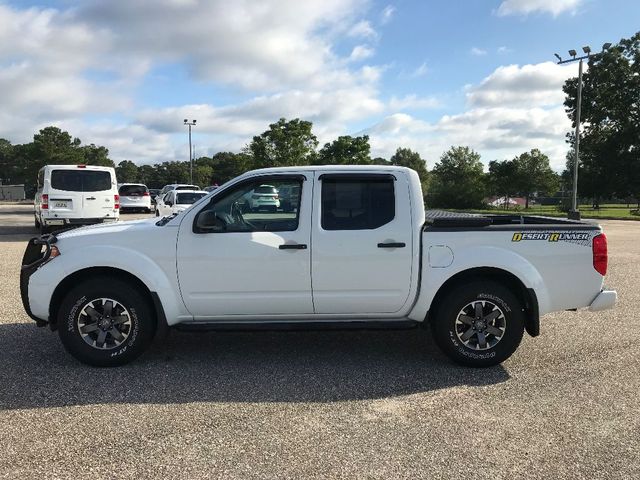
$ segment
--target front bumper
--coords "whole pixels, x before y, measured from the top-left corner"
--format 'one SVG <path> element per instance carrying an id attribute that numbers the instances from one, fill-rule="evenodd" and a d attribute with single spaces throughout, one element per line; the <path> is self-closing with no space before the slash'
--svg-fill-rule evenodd
<path id="1" fill-rule="evenodd" d="M 57 242 L 55 235 L 45 235 L 30 239 L 23 257 L 20 275 L 20 293 L 23 306 L 27 314 L 36 322 L 38 326 L 43 326 L 47 324 L 48 319 L 39 318 L 32 313 L 29 302 L 28 290 L 30 278 L 36 270 L 49 260 L 51 253 L 51 246 Z"/>
<path id="2" fill-rule="evenodd" d="M 617 300 L 617 292 L 614 290 L 602 290 L 596 297 L 592 302 L 589 307 L 589 311 L 599 311 L 608 309 L 613 308 Z"/>

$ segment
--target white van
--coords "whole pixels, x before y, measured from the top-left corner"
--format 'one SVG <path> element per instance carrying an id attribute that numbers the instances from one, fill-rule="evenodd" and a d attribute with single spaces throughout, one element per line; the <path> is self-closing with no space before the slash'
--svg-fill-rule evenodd
<path id="1" fill-rule="evenodd" d="M 84 225 L 117 221 L 119 217 L 119 211 L 120 205 L 115 170 L 110 167 L 79 165 L 48 165 L 39 170 L 37 181 L 37 190 L 34 203 L 35 227 L 41 229 L 41 233 L 46 233 L 54 227 L 60 228 L 71 225 Z"/>

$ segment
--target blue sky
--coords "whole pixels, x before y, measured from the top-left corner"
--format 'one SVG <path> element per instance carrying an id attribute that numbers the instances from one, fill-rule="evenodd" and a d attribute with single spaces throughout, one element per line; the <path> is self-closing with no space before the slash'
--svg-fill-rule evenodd
<path id="1" fill-rule="evenodd" d="M 576 65 L 556 66 L 552 55 L 588 44 L 596 51 L 604 43 L 630 37 L 639 29 L 640 2 L 613 0 L 531 0 L 425 1 L 329 0 L 229 1 L 170 0 L 0 1 L 0 105 L 0 136 L 16 143 L 27 142 L 38 129 L 54 123 L 87 143 L 106 145 L 116 163 L 126 158 L 140 164 L 187 158 L 187 137 L 182 118 L 198 119 L 194 134 L 197 155 L 226 150 L 237 151 L 279 117 L 311 119 L 321 144 L 343 134 L 369 134 L 374 156 L 389 157 L 399 146 L 418 150 L 430 168 L 450 145 L 467 144 L 481 153 L 483 161 L 508 158 L 531 148 L 539 148 L 551 157 L 554 168 L 562 169 L 567 149 L 564 136 L 571 127 L 562 108 L 562 82 L 577 73 Z"/>

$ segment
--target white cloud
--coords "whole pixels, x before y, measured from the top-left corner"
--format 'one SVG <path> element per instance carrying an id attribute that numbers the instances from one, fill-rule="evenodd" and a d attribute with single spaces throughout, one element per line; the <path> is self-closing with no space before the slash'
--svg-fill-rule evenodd
<path id="1" fill-rule="evenodd" d="M 473 47 L 470 49 L 470 53 L 473 55 L 478 56 L 483 56 L 487 54 L 487 50 L 476 47 Z"/>
<path id="2" fill-rule="evenodd" d="M 399 78 L 409 79 L 413 79 L 417 78 L 422 77 L 428 74 L 429 70 L 428 65 L 424 62 L 413 70 L 408 72 L 403 70 L 398 74 Z"/>
<path id="3" fill-rule="evenodd" d="M 564 97 L 562 86 L 566 79 L 576 75 L 576 65 L 562 66 L 549 62 L 533 65 L 512 65 L 499 67 L 477 85 L 466 86 L 466 97 L 469 108 L 461 113 L 443 116 L 438 121 L 428 122 L 405 113 L 394 113 L 364 131 L 370 135 L 373 156 L 389 157 L 399 146 L 408 147 L 420 152 L 431 168 L 442 153 L 453 145 L 468 145 L 481 153 L 485 164 L 494 159 L 511 158 L 518 154 L 533 148 L 539 148 L 549 156 L 553 167 L 557 170 L 563 169 L 568 148 L 564 136 L 572 128 L 562 105 Z M 410 104 L 410 98 L 394 100 L 398 107 Z"/>
<path id="4" fill-rule="evenodd" d="M 349 36 L 362 38 L 369 39 L 376 39 L 378 36 L 377 32 L 376 32 L 368 21 L 362 20 L 353 25 L 353 26 L 349 31 Z"/>
<path id="5" fill-rule="evenodd" d="M 533 148 L 538 148 L 549 156 L 553 168 L 560 171 L 564 166 L 567 147 L 564 141 L 565 134 L 571 126 L 561 106 L 553 109 L 529 108 L 483 108 L 475 109 L 456 115 L 446 115 L 436 122 L 426 122 L 404 113 L 400 113 L 389 116 L 363 132 L 369 134 L 372 147 L 372 155 L 389 158 L 398 147 L 407 147 L 419 152 L 431 169 L 438 160 L 441 154 L 454 145 L 467 145 L 476 150 L 482 155 L 482 160 L 486 165 L 490 160 L 510 158 Z"/>
<path id="6" fill-rule="evenodd" d="M 565 12 L 574 13 L 583 0 L 503 0 L 497 10 L 498 16 L 519 15 L 527 15 L 531 13 L 549 13 L 555 17 Z"/>
<path id="7" fill-rule="evenodd" d="M 499 48 L 498 46 L 497 52 L 498 54 L 502 54 L 511 53 L 513 50 L 505 46 L 500 46 Z"/>
<path id="8" fill-rule="evenodd" d="M 380 17 L 380 21 L 382 25 L 384 25 L 391 21 L 392 18 L 395 13 L 396 9 L 395 7 L 391 5 L 387 5 L 383 10 Z"/>
<path id="9" fill-rule="evenodd" d="M 356 45 L 353 49 L 349 57 L 350 61 L 360 61 L 369 58 L 374 55 L 375 51 L 374 49 L 366 45 Z"/>
<path id="10" fill-rule="evenodd" d="M 414 94 L 410 94 L 400 98 L 392 95 L 388 105 L 390 110 L 395 112 L 403 110 L 409 110 L 430 109 L 442 107 L 440 100 L 435 97 L 420 97 Z"/>
<path id="11" fill-rule="evenodd" d="M 469 104 L 476 107 L 509 106 L 534 106 L 557 105 L 562 103 L 564 99 L 562 88 L 565 80 L 578 74 L 575 65 L 560 66 L 552 62 L 545 62 L 540 64 L 519 66 L 511 65 L 498 67 L 492 74 L 487 77 L 477 86 L 468 88 L 466 95 Z"/>

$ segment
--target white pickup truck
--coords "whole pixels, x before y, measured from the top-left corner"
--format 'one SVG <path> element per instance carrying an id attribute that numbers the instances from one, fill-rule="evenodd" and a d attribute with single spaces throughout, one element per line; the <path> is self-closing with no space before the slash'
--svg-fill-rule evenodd
<path id="1" fill-rule="evenodd" d="M 483 367 L 501 363 L 517 349 L 525 330 L 534 337 L 539 333 L 539 317 L 550 312 L 587 307 L 594 311 L 613 307 L 617 292 L 602 289 L 607 266 L 607 243 L 601 227 L 590 223 L 529 216 L 481 216 L 425 212 L 419 178 L 413 170 L 400 167 L 365 166 L 277 168 L 251 171 L 223 185 L 184 212 L 168 217 L 92 226 L 32 239 L 26 248 L 21 275 L 21 295 L 25 309 L 38 325 L 57 329 L 64 346 L 77 359 L 95 366 L 114 366 L 130 362 L 147 348 L 157 331 L 172 327 L 199 329 L 302 327 L 365 328 L 429 326 L 436 342 L 451 359 L 465 365 Z M 263 212 L 245 209 L 246 195 L 265 184 L 279 191 L 299 191 L 289 208 Z"/>

